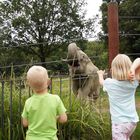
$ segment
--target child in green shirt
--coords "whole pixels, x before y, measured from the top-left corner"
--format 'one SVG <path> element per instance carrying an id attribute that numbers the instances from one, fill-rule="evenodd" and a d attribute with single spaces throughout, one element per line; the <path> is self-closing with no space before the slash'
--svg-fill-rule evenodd
<path id="1" fill-rule="evenodd" d="M 65 108 L 59 96 L 57 95 L 53 95 L 48 93 L 48 89 L 49 81 L 47 70 L 44 67 L 40 66 L 33 66 L 28 70 L 27 75 L 27 81 L 29 86 L 33 89 L 34 93 L 34 95 L 26 100 L 22 115 L 22 123 L 24 127 L 28 127 L 28 129 L 26 135 L 26 140 L 57 140 L 57 121 L 61 123 L 63 123 L 67 121 L 66 109 Z"/>

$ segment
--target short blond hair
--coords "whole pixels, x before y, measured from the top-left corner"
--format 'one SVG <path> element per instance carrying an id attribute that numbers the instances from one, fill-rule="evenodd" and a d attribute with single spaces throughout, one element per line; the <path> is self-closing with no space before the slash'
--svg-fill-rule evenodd
<path id="1" fill-rule="evenodd" d="M 111 66 L 112 74 L 112 78 L 119 80 L 128 80 L 128 74 L 130 71 L 130 67 L 131 69 L 132 62 L 128 56 L 124 54 L 118 54 L 113 60 Z"/>
<path id="2" fill-rule="evenodd" d="M 48 79 L 48 73 L 46 69 L 44 67 L 40 66 L 33 66 L 28 70 L 27 75 L 27 80 L 28 84 L 32 89 L 36 91 L 41 90 L 42 90 L 48 87 L 47 83 Z"/>

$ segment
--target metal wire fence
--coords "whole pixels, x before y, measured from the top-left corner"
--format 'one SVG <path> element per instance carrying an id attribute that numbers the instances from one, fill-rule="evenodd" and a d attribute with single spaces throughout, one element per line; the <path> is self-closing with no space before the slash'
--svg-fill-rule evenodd
<path id="1" fill-rule="evenodd" d="M 22 112 L 25 100 L 30 97 L 33 93 L 33 92 L 30 88 L 26 86 L 26 81 L 22 79 L 17 80 L 13 79 L 11 80 L 4 80 L 0 81 L 0 90 L 1 95 L 0 100 L 0 121 L 1 119 L 0 126 L 0 139 L 3 140 L 23 140 L 25 139 L 25 135 L 26 129 L 22 127 L 21 120 L 21 112 Z M 75 96 L 72 91 L 72 84 L 71 77 L 67 75 L 65 76 L 59 76 L 51 77 L 51 84 L 49 92 L 52 94 L 58 94 L 63 101 L 67 109 L 68 115 L 72 112 L 74 106 L 76 106 L 76 101 L 77 103 Z M 85 133 L 80 130 L 81 125 L 77 125 L 77 132 L 73 132 L 72 129 L 75 129 L 68 123 L 65 125 L 59 125 L 58 123 L 58 138 L 61 140 L 72 140 L 74 136 L 72 135 L 76 135 L 76 140 L 81 140 L 83 134 Z M 98 100 L 98 102 L 94 103 L 94 101 L 90 101 L 93 103 L 89 103 L 97 107 L 94 111 L 100 113 L 104 112 L 104 108 L 102 111 L 102 96 L 100 96 Z M 75 97 L 75 101 L 73 100 Z M 80 104 L 82 104 L 81 102 L 80 100 Z"/>

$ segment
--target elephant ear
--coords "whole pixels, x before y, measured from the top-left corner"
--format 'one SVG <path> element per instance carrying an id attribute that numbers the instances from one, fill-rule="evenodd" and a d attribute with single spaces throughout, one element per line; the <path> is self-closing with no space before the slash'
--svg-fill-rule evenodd
<path id="1" fill-rule="evenodd" d="M 77 51 L 82 50 L 78 47 L 77 47 Z"/>
<path id="2" fill-rule="evenodd" d="M 79 62 L 78 59 L 62 59 L 62 61 L 70 65 L 70 66 L 77 67 L 79 66 Z"/>
<path id="3" fill-rule="evenodd" d="M 81 63 L 82 62 L 87 63 L 91 61 L 87 55 L 82 51 L 79 51 L 78 55 L 77 53 L 78 59 Z"/>

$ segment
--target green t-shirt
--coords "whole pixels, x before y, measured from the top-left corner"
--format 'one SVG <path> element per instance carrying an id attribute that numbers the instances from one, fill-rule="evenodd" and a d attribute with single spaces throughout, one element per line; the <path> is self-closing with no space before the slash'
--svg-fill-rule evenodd
<path id="1" fill-rule="evenodd" d="M 66 110 L 59 96 L 58 95 L 54 95 L 47 93 L 45 94 L 40 94 L 42 95 L 36 94 L 33 95 L 33 96 L 26 100 L 24 108 L 22 115 L 22 119 L 23 118 L 27 119 L 29 124 L 28 129 L 26 136 L 26 140 L 56 140 L 57 138 L 56 134 L 57 132 L 57 123 L 56 116 L 62 114 L 66 112 Z"/>

